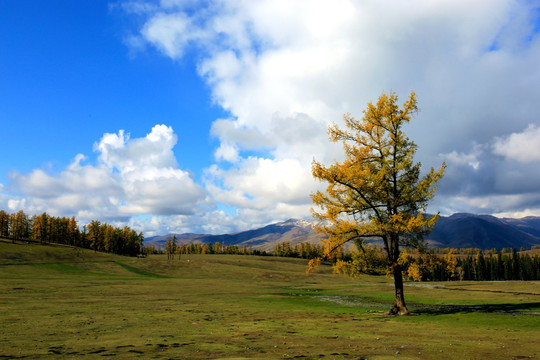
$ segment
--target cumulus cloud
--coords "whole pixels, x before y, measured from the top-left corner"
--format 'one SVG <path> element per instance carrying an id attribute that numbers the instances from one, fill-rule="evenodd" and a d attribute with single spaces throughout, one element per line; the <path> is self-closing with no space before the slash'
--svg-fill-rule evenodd
<path id="1" fill-rule="evenodd" d="M 219 147 L 215 152 L 215 157 L 217 161 L 224 160 L 230 162 L 237 162 L 239 157 L 238 150 L 237 146 L 233 144 L 233 145 L 227 144 L 229 143 L 222 142 Z"/>
<path id="2" fill-rule="evenodd" d="M 195 182 L 192 175 L 187 171 L 178 168 L 173 148 L 177 141 L 177 137 L 172 128 L 164 125 L 156 125 L 145 137 L 132 139 L 122 129 L 116 134 L 107 133 L 94 145 L 94 149 L 99 155 L 97 164 L 87 164 L 85 155 L 78 154 L 70 165 L 58 173 L 50 173 L 38 168 L 25 175 L 15 172 L 10 175 L 10 185 L 14 192 L 20 194 L 19 198 L 14 197 L 8 205 L 11 210 L 22 208 L 31 213 L 39 213 L 45 211 L 52 214 L 67 215 L 75 215 L 82 221 L 93 219 L 122 219 L 126 221 L 133 216 L 141 214 L 194 214 L 211 205 L 203 188 Z"/>
<path id="3" fill-rule="evenodd" d="M 269 222 L 302 216 L 309 213 L 311 202 L 309 195 L 311 190 L 315 189 L 307 166 L 294 159 L 273 160 L 259 157 L 248 157 L 233 167 L 226 170 L 214 165 L 207 169 L 205 183 L 207 189 L 216 202 L 237 207 L 236 220 L 248 224 L 265 224 Z"/>
<path id="4" fill-rule="evenodd" d="M 219 200 L 227 198 L 227 202 L 233 202 L 237 206 L 253 203 L 253 206 L 265 209 L 272 203 L 277 202 L 307 203 L 310 194 L 300 190 L 311 186 L 310 175 L 306 173 L 306 167 L 295 159 L 285 159 L 280 161 L 255 157 L 249 157 L 236 167 L 229 170 L 222 170 L 215 166 L 209 169 L 208 174 L 219 179 L 224 179 L 223 185 L 226 191 L 221 194 L 221 186 L 214 196 Z"/>
<path id="5" fill-rule="evenodd" d="M 459 211 L 495 214 L 501 216 L 540 215 L 540 168 L 530 163 L 536 161 L 535 154 L 521 154 L 518 150 L 529 152 L 534 150 L 535 144 L 529 141 L 535 136 L 536 130 L 534 126 L 529 126 L 524 132 L 516 133 L 503 137 L 495 137 L 485 144 L 476 144 L 470 153 L 461 153 L 453 152 L 439 156 L 446 161 L 448 166 L 446 175 L 441 182 L 439 191 L 442 195 L 435 200 L 435 208 L 442 209 L 447 214 Z"/>
<path id="6" fill-rule="evenodd" d="M 144 229 L 147 236 L 162 235 L 172 233 L 190 233 L 211 234 L 232 233 L 236 232 L 239 228 L 250 228 L 259 224 L 252 222 L 242 222 L 235 214 L 231 215 L 222 210 L 214 210 L 208 212 L 202 213 L 198 216 L 183 215 L 139 216 L 135 217 L 130 220 L 130 224 L 133 228 Z"/>
<path id="7" fill-rule="evenodd" d="M 447 154 L 440 154 L 439 156 L 444 159 L 449 163 L 459 165 L 459 166 L 466 165 L 470 166 L 473 170 L 478 170 L 480 166 L 480 160 L 479 158 L 482 153 L 482 149 L 481 146 L 475 146 L 472 152 L 468 153 L 464 153 L 455 151 L 455 150 Z"/>
<path id="8" fill-rule="evenodd" d="M 164 125 L 156 125 L 146 137 L 130 140 L 130 135 L 121 130 L 116 134 L 105 133 L 99 143 L 94 144 L 94 150 L 100 153 L 99 157 L 102 162 L 109 167 L 114 167 L 123 172 L 130 172 L 135 169 L 145 167 L 168 168 L 178 166 L 172 149 L 177 142 L 177 137 L 172 128 Z"/>
<path id="9" fill-rule="evenodd" d="M 208 164 L 201 187 L 189 172 L 178 168 L 173 148 L 178 139 L 170 127 L 158 125 L 145 137 L 133 139 L 124 131 L 105 135 L 94 146 L 100 161 L 92 165 L 82 155 L 76 157 L 71 165 L 56 175 L 38 168 L 28 174 L 12 173 L 10 182 L 28 197 L 10 197 L 11 205 L 43 210 L 48 205 L 60 211 L 75 210 L 88 217 L 99 213 L 127 217 L 141 213 L 153 216 L 130 219 L 149 229 L 203 230 L 209 232 L 225 232 L 292 217 L 308 216 L 311 205 L 309 194 L 322 184 L 315 183 L 311 175 L 312 159 L 328 163 L 342 157 L 341 146 L 328 142 L 327 127 L 333 121 L 343 126 L 342 115 L 347 112 L 360 118 L 369 100 L 376 100 L 382 91 L 394 90 L 403 101 L 412 89 L 418 94 L 420 111 L 405 131 L 420 146 L 416 157 L 426 166 L 439 166 L 444 159 L 449 165 L 432 208 L 450 213 L 457 211 L 496 213 L 540 210 L 540 171 L 533 164 L 539 160 L 540 129 L 534 124 L 540 111 L 540 46 L 538 5 L 525 1 L 437 1 L 415 0 L 391 3 L 359 0 L 314 1 L 260 0 L 205 1 L 165 0 L 155 1 L 125 1 L 115 6 L 140 20 L 138 28 L 130 29 L 126 42 L 135 52 L 152 47 L 174 62 L 193 55 L 201 79 L 210 87 L 212 100 L 231 115 L 226 119 L 215 119 L 209 135 L 217 139 L 214 164 Z M 200 210 L 216 201 L 218 209 Z"/>
<path id="10" fill-rule="evenodd" d="M 167 14 L 163 13 L 158 13 L 149 20 L 141 31 L 145 38 L 158 46 L 161 51 L 174 58 L 181 57 L 184 49 L 190 42 L 204 39 L 206 34 L 193 26 L 193 19 L 182 13 Z"/>
<path id="11" fill-rule="evenodd" d="M 511 135 L 497 138 L 493 146 L 493 150 L 495 154 L 503 156 L 510 160 L 514 160 L 523 163 L 537 162 L 540 161 L 540 128 L 533 124 L 530 124 L 523 132 L 517 133 L 512 133 Z"/>
<path id="12" fill-rule="evenodd" d="M 342 113 L 349 112 L 360 118 L 368 100 L 376 100 L 382 91 L 394 90 L 404 100 L 411 90 L 417 91 L 421 111 L 406 130 L 419 147 L 417 158 L 429 166 L 439 166 L 444 158 L 450 165 L 435 202 L 449 211 L 479 209 L 487 212 L 502 211 L 495 198 L 506 206 L 519 207 L 518 203 L 504 200 L 523 192 L 540 193 L 540 185 L 524 181 L 536 172 L 517 165 L 515 161 L 536 161 L 538 129 L 530 126 L 524 133 L 516 133 L 534 120 L 539 110 L 540 38 L 535 28 L 539 14 L 534 4 L 520 1 L 443 1 L 435 3 L 419 0 L 391 4 L 368 1 L 211 1 L 202 7 L 190 2 L 164 3 L 146 13 L 146 22 L 139 30 L 139 39 L 177 61 L 190 46 L 198 50 L 198 73 L 211 87 L 213 100 L 232 115 L 230 119 L 215 119 L 211 132 L 220 142 L 215 153 L 216 164 L 209 166 L 205 185 L 217 202 L 237 208 L 237 221 L 246 216 L 269 220 L 282 216 L 307 216 L 310 205 L 309 193 L 316 188 L 310 170 L 312 158 L 328 163 L 340 158 L 341 148 L 328 142 L 326 128 L 331 121 L 341 124 Z M 486 199 L 475 204 L 467 200 L 475 197 Z"/>

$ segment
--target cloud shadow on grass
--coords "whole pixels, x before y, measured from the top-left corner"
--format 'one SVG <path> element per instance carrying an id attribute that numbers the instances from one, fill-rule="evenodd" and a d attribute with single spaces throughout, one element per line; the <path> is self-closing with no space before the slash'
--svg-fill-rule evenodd
<path id="1" fill-rule="evenodd" d="M 449 314 L 473 312 L 510 314 L 533 315 L 540 316 L 540 302 L 531 302 L 527 303 L 518 303 L 496 304 L 470 305 L 433 305 L 411 304 L 409 307 L 413 313 L 418 314 L 440 315 Z"/>

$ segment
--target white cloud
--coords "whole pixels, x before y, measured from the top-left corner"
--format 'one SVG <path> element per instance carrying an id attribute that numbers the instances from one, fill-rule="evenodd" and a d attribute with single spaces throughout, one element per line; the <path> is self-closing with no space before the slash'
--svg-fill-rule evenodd
<path id="1" fill-rule="evenodd" d="M 113 9 L 120 8 L 124 11 L 131 14 L 143 15 L 154 12 L 159 9 L 156 5 L 140 1 L 135 0 L 133 1 L 127 1 L 120 3 L 110 3 L 108 8 Z"/>
<path id="2" fill-rule="evenodd" d="M 537 162 L 540 161 L 540 128 L 533 124 L 530 124 L 522 133 L 513 133 L 509 136 L 497 138 L 493 146 L 493 152 L 498 155 L 504 156 L 508 159 L 517 161 L 523 163 Z"/>
<path id="3" fill-rule="evenodd" d="M 249 157 L 227 170 L 222 169 L 215 165 L 207 169 L 206 182 L 206 188 L 216 202 L 233 206 L 238 208 L 236 219 L 242 223 L 248 224 L 252 223 L 263 224 L 284 219 L 302 217 L 309 213 L 311 202 L 309 195 L 316 187 L 310 173 L 309 167 L 296 160 L 291 159 L 275 160 L 257 157 Z"/>
<path id="4" fill-rule="evenodd" d="M 245 126 L 242 126 L 236 121 L 228 119 L 219 119 L 213 122 L 211 130 L 212 135 L 216 136 L 224 142 L 236 144 L 244 149 L 252 150 L 267 147 L 269 148 L 275 146 L 275 140 L 263 135 L 256 130 Z"/>
<path id="5" fill-rule="evenodd" d="M 451 209 L 455 209 L 451 212 L 468 212 L 484 214 L 492 214 L 501 217 L 512 217 L 535 216 L 540 215 L 539 207 L 536 206 L 540 200 L 540 195 L 537 193 L 526 193 L 522 194 L 511 194 L 458 196 L 453 197 L 445 204 Z"/>
<path id="6" fill-rule="evenodd" d="M 320 186 L 311 179 L 312 158 L 328 163 L 342 156 L 341 146 L 328 142 L 326 130 L 332 120 L 340 124 L 344 112 L 360 118 L 368 100 L 376 100 L 382 91 L 394 90 L 404 100 L 411 90 L 418 92 L 420 112 L 405 131 L 420 146 L 416 157 L 428 166 L 440 166 L 442 156 L 450 165 L 435 203 L 449 211 L 481 210 L 486 212 L 521 211 L 540 208 L 540 184 L 535 180 L 539 172 L 523 164 L 539 161 L 540 128 L 533 125 L 540 110 L 540 37 L 533 23 L 538 20 L 537 4 L 519 1 L 440 1 L 414 0 L 398 2 L 302 0 L 221 1 L 163 0 L 159 2 L 127 1 L 117 6 L 144 23 L 125 40 L 136 52 L 152 47 L 175 61 L 194 53 L 198 72 L 211 89 L 213 101 L 232 115 L 227 119 L 215 119 L 210 132 L 219 142 L 214 154 L 216 164 L 209 164 L 202 189 L 187 170 L 179 169 L 173 149 L 178 139 L 170 127 L 158 125 L 145 137 L 131 139 L 128 133 L 105 134 L 94 146 L 100 161 L 92 165 L 80 154 L 60 174 L 38 169 L 26 174 L 13 173 L 10 179 L 23 195 L 9 198 L 11 206 L 67 212 L 79 210 L 79 217 L 128 217 L 138 214 L 154 214 L 150 217 L 132 218 L 131 222 L 156 232 L 163 230 L 223 232 L 278 220 L 309 215 L 310 193 Z M 219 210 L 206 209 L 215 202 Z"/>
<path id="7" fill-rule="evenodd" d="M 99 143 L 94 144 L 94 150 L 100 152 L 100 160 L 109 167 L 117 168 L 123 172 L 129 172 L 142 167 L 152 167 L 161 168 L 176 167 L 177 163 L 172 149 L 177 142 L 177 137 L 172 128 L 164 125 L 156 125 L 146 137 L 130 140 L 130 135 L 121 130 L 116 134 L 105 133 Z"/>
<path id="8" fill-rule="evenodd" d="M 496 136 L 508 143 L 512 140 L 504 135 L 523 128 L 536 118 L 539 110 L 540 38 L 534 31 L 535 4 L 516 1 L 432 1 L 416 0 L 392 3 L 365 1 L 212 1 L 198 8 L 192 3 L 175 2 L 149 14 L 139 37 L 176 61 L 190 45 L 197 49 L 198 72 L 211 87 L 213 100 L 232 115 L 230 119 L 217 119 L 212 126 L 212 134 L 221 142 L 214 154 L 218 164 L 209 166 L 206 187 L 217 202 L 238 208 L 236 220 L 248 215 L 258 219 L 292 215 L 309 215 L 309 194 L 315 187 L 310 170 L 312 158 L 328 163 L 340 158 L 341 148 L 328 142 L 326 130 L 331 120 L 341 124 L 342 113 L 349 112 L 360 118 L 368 100 L 376 100 L 382 91 L 395 90 L 403 101 L 411 90 L 417 91 L 421 111 L 407 129 L 407 134 L 420 146 L 416 157 L 426 165 L 439 167 L 443 156 L 449 162 L 447 186 L 441 186 L 443 199 L 438 204 L 453 204 L 453 209 L 481 208 L 464 200 L 478 191 L 483 196 L 519 193 L 513 182 L 523 185 L 524 169 L 492 158 L 486 145 L 471 148 L 471 144 L 490 144 Z M 537 129 L 524 133 L 532 146 Z M 517 160 L 516 156 L 505 151 L 506 160 Z M 529 150 L 527 160 L 535 158 Z"/>
<path id="9" fill-rule="evenodd" d="M 132 139 L 122 129 L 116 134 L 105 133 L 99 142 L 94 145 L 94 150 L 99 153 L 99 164 L 83 164 L 87 157 L 79 153 L 72 163 L 59 173 L 49 173 L 38 168 L 27 174 L 14 173 L 10 175 L 11 185 L 22 195 L 12 198 L 9 209 L 22 208 L 33 214 L 45 211 L 52 214 L 67 215 L 75 215 L 81 220 L 127 218 L 140 214 L 193 214 L 205 210 L 212 205 L 202 187 L 196 183 L 190 173 L 178 168 L 176 159 L 172 150 L 178 139 L 172 128 L 164 125 L 156 125 L 145 137 Z"/>
<path id="10" fill-rule="evenodd" d="M 471 167 L 472 169 L 477 170 L 479 169 L 481 163 L 480 158 L 483 154 L 483 148 L 486 146 L 475 145 L 473 149 L 470 153 L 466 153 L 454 151 L 446 154 L 439 154 L 439 157 L 448 163 L 459 166 L 467 165 Z"/>
<path id="11" fill-rule="evenodd" d="M 253 227 L 255 223 L 251 222 L 244 223 L 235 216 L 232 216 L 221 210 L 215 210 L 209 212 L 203 213 L 198 216 L 180 215 L 151 216 L 149 217 L 135 217 L 130 220 L 130 226 L 135 228 L 144 229 L 147 236 L 162 235 L 172 233 L 193 233 L 208 234 L 233 233 L 237 231 L 238 227 L 245 229 Z"/>
<path id="12" fill-rule="evenodd" d="M 500 218 L 512 218 L 517 219 L 532 216 L 536 216 L 536 217 L 540 216 L 540 208 L 526 208 L 526 209 L 515 211 L 509 211 L 494 213 L 493 215 Z"/>
<path id="13" fill-rule="evenodd" d="M 215 157 L 217 161 L 223 160 L 234 163 L 238 161 L 239 157 L 238 148 L 236 145 L 231 145 L 227 143 L 223 142 L 222 142 L 219 147 L 215 152 Z"/>
<path id="14" fill-rule="evenodd" d="M 187 16 L 181 13 L 172 14 L 158 13 L 151 18 L 145 25 L 141 32 L 147 40 L 155 45 L 162 51 L 172 58 L 178 58 L 182 56 L 185 48 L 190 42 L 196 40 L 201 37 L 201 33 L 189 31 L 192 29 L 191 19 Z"/>
<path id="15" fill-rule="evenodd" d="M 268 208 L 268 205 L 275 202 L 310 203 L 308 190 L 312 187 L 312 181 L 310 177 L 310 173 L 306 173 L 306 167 L 298 161 L 293 159 L 276 160 L 261 158 L 248 158 L 243 161 L 240 167 L 223 173 L 224 183 L 226 188 L 236 189 L 254 199 L 254 206 L 263 209 Z"/>

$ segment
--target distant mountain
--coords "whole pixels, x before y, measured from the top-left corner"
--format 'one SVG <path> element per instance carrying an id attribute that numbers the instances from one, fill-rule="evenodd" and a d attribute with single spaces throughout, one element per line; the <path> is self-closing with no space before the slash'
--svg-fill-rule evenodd
<path id="1" fill-rule="evenodd" d="M 519 248 L 524 247 L 529 248 L 533 245 L 540 245 L 540 217 L 528 217 L 519 219 L 499 218 L 493 216 L 460 213 L 447 217 L 441 215 L 433 231 L 426 239 L 432 247 L 499 249 L 507 247 Z M 277 243 L 284 242 L 289 242 L 294 245 L 301 242 L 319 243 L 319 236 L 314 229 L 315 221 L 290 219 L 286 221 L 269 225 L 259 228 L 231 234 L 214 235 L 206 234 L 171 234 L 146 238 L 145 245 L 153 245 L 165 249 L 167 239 L 175 235 L 179 244 L 202 243 L 213 243 L 217 242 L 228 245 L 246 246 L 261 250 L 272 251 Z"/>
<path id="2" fill-rule="evenodd" d="M 489 249 L 493 248 L 500 249 L 507 247 L 519 248 L 524 247 L 529 248 L 533 245 L 540 244 L 540 218 L 507 219 L 503 219 L 488 215 L 479 215 L 462 213 L 458 213 L 448 217 L 441 216 L 436 224 L 432 233 L 427 236 L 430 245 L 434 247 L 467 248 L 472 248 Z"/>
<path id="3" fill-rule="evenodd" d="M 530 217 L 526 217 L 518 219 L 506 218 L 502 220 L 516 227 L 522 231 L 534 236 L 535 237 L 540 238 L 540 217 L 528 216 Z"/>
<path id="4" fill-rule="evenodd" d="M 161 236 L 150 237 L 145 239 L 145 244 L 165 248 L 167 239 L 175 235 L 179 244 L 202 243 L 213 243 L 217 242 L 228 245 L 234 245 L 251 247 L 262 250 L 273 251 L 277 243 L 284 242 L 289 242 L 293 245 L 302 242 L 318 243 L 319 239 L 313 227 L 315 223 L 310 221 L 304 220 L 289 219 L 288 221 L 268 225 L 264 227 L 231 234 L 213 235 L 207 234 L 169 234 Z"/>

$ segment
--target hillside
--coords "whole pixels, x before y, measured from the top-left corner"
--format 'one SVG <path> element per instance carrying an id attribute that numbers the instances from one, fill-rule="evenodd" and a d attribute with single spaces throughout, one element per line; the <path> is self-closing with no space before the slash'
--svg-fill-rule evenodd
<path id="1" fill-rule="evenodd" d="M 34 264 L 63 262 L 82 263 L 90 261 L 94 263 L 101 262 L 113 262 L 119 259 L 132 259 L 129 257 L 125 257 L 103 252 L 96 252 L 92 250 L 59 244 L 42 244 L 35 242 L 18 241 L 15 243 L 11 240 L 0 237 L 0 266 L 5 265 L 11 265 Z"/>
<path id="2" fill-rule="evenodd" d="M 145 239 L 145 244 L 165 248 L 166 241 L 174 235 L 176 235 L 179 244 L 202 243 L 213 243 L 217 242 L 228 245 L 234 245 L 251 247 L 262 250 L 272 251 L 277 243 L 284 242 L 288 242 L 295 244 L 302 242 L 319 243 L 319 238 L 313 227 L 314 223 L 304 220 L 299 220 L 291 219 L 283 222 L 272 224 L 259 228 L 231 234 L 213 235 L 205 234 L 169 234 L 161 236 L 152 237 Z"/>
<path id="3" fill-rule="evenodd" d="M 527 233 L 537 238 L 540 238 L 540 217 L 528 216 L 530 217 L 526 217 L 518 219 L 507 218 L 503 219 L 506 223 L 513 225 L 522 231 Z"/>
<path id="4" fill-rule="evenodd" d="M 528 217 L 519 219 L 499 218 L 493 216 L 459 213 L 446 217 L 441 215 L 433 231 L 427 238 L 430 245 L 434 247 L 497 249 L 508 247 L 519 248 L 523 247 L 527 248 L 540 244 L 540 217 Z M 291 219 L 284 222 L 269 225 L 259 228 L 232 234 L 212 235 L 208 234 L 169 234 L 145 239 L 145 244 L 165 248 L 166 240 L 176 235 L 179 244 L 202 243 L 212 243 L 219 242 L 227 245 L 250 246 L 257 249 L 272 251 L 277 243 L 284 242 L 289 242 L 293 245 L 302 242 L 319 243 L 319 236 L 313 228 L 315 222 Z"/>
<path id="5" fill-rule="evenodd" d="M 472 248 L 489 249 L 493 248 L 500 249 L 508 247 L 518 249 L 522 247 L 529 248 L 534 245 L 540 244 L 540 218 L 507 219 L 503 219 L 487 215 L 477 215 L 471 214 L 459 213 L 448 217 L 440 217 L 433 231 L 428 237 L 430 244 L 435 247 L 466 248 Z"/>
<path id="6" fill-rule="evenodd" d="M 406 283 L 409 308 L 419 315 L 398 318 L 384 315 L 393 302 L 392 280 L 384 277 L 363 275 L 357 278 L 332 274 L 331 266 L 323 264 L 313 273 L 306 275 L 307 260 L 266 256 L 216 255 L 189 255 L 172 261 L 161 255 L 138 258 L 99 253 L 84 249 L 6 241 L 0 240 L 0 322 L 2 329 L 0 340 L 0 359 L 49 359 L 72 358 L 98 359 L 107 358 L 130 359 L 350 359 L 527 359 L 538 358 L 539 317 L 538 283 L 517 281 L 475 282 Z"/>

